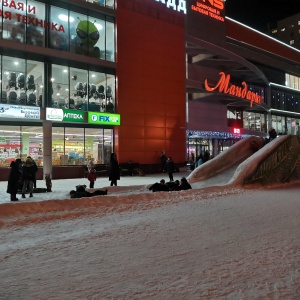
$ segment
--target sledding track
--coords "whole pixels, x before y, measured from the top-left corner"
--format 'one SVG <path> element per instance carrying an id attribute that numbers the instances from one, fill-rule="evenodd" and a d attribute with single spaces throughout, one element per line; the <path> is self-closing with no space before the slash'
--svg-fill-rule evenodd
<path id="1" fill-rule="evenodd" d="M 277 138 L 263 147 L 263 139 L 254 136 L 241 140 L 224 152 L 208 162 L 195 169 L 188 177 L 189 182 L 196 186 L 221 185 L 240 185 L 244 186 L 255 185 L 269 185 L 296 181 L 300 179 L 300 137 L 292 135 L 286 135 Z M 253 154 L 252 144 L 253 140 L 261 145 L 261 149 Z"/>

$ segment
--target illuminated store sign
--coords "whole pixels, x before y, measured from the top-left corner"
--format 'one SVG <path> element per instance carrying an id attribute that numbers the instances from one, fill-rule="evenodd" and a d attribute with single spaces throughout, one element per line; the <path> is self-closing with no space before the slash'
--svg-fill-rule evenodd
<path id="1" fill-rule="evenodd" d="M 166 5 L 166 7 L 175 10 L 173 11 L 181 12 L 185 14 L 186 14 L 186 0 L 156 0 L 154 1 L 159 2 L 165 5 Z"/>
<path id="2" fill-rule="evenodd" d="M 12 118 L 31 119 L 40 119 L 40 107 L 23 106 L 4 104 L 0 104 L 0 118 Z"/>
<path id="3" fill-rule="evenodd" d="M 193 1 L 196 3 L 191 5 L 192 10 L 201 14 L 217 20 L 218 21 L 224 22 L 224 1 L 222 0 L 202 0 L 200 1 Z"/>
<path id="4" fill-rule="evenodd" d="M 218 89 L 218 91 L 222 93 L 227 94 L 234 96 L 250 101 L 250 107 L 252 107 L 253 103 L 261 104 L 262 102 L 262 97 L 256 93 L 253 92 L 249 90 L 246 82 L 244 80 L 242 83 L 242 87 L 237 86 L 232 84 L 230 84 L 230 76 L 228 73 L 227 76 L 224 72 L 220 72 L 220 78 L 218 82 L 214 87 L 210 87 L 206 78 L 205 83 L 204 81 L 205 88 L 208 92 L 212 92 Z"/>
<path id="5" fill-rule="evenodd" d="M 241 132 L 240 128 L 233 128 L 233 133 L 236 134 L 241 134 Z"/>
<path id="6" fill-rule="evenodd" d="M 96 124 L 109 125 L 120 125 L 120 115 L 118 114 L 99 113 L 94 112 L 88 112 L 88 123 Z"/>
<path id="7" fill-rule="evenodd" d="M 84 113 L 83 111 L 73 110 L 66 110 L 55 108 L 46 108 L 46 120 L 54 121 L 73 122 L 84 122 Z"/>

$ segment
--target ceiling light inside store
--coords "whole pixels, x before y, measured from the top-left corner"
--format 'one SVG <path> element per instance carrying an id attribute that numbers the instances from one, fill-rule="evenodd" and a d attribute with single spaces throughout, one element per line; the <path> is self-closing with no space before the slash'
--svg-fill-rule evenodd
<path id="1" fill-rule="evenodd" d="M 18 65 L 20 63 L 16 61 L 16 62 L 13 63 L 16 65 Z"/>
<path id="2" fill-rule="evenodd" d="M 96 26 L 98 30 L 102 30 L 103 28 L 104 27 L 100 24 L 95 23 L 95 27 Z"/>
<path id="3" fill-rule="evenodd" d="M 73 17 L 69 17 L 68 19 L 68 16 L 64 14 L 61 14 L 57 17 L 62 21 L 67 22 L 69 19 L 70 22 L 74 22 L 74 18 Z"/>

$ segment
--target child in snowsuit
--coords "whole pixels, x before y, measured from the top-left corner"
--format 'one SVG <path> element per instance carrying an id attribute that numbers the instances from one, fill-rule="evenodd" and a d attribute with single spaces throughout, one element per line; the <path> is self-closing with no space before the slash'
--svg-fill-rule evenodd
<path id="1" fill-rule="evenodd" d="M 87 179 L 88 179 L 90 183 L 89 186 L 90 188 L 94 188 L 94 184 L 96 180 L 97 176 L 96 175 L 96 170 L 92 167 L 88 173 Z"/>

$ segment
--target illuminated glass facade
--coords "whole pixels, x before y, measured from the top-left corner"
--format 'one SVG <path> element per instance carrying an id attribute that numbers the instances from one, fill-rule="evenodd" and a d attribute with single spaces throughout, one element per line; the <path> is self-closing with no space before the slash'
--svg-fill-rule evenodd
<path id="1" fill-rule="evenodd" d="M 113 127 L 88 124 L 87 112 L 116 113 L 117 109 L 116 105 L 115 46 L 115 19 L 114 15 L 115 1 L 110 0 L 92 1 L 83 1 L 86 5 L 66 4 L 62 1 L 57 1 L 54 6 L 47 2 L 29 1 L 1 1 L 1 10 L 2 14 L 0 38 L 5 45 L 0 56 L 0 70 L 1 74 L 0 97 L 0 167 L 8 167 L 11 161 L 19 157 L 24 160 L 29 154 L 35 160 L 39 166 L 43 166 L 45 132 L 42 124 L 48 116 L 45 109 L 51 109 L 52 113 L 56 110 L 62 113 L 72 115 L 62 122 L 52 121 L 52 166 L 71 166 L 85 165 L 90 159 L 98 164 L 105 164 L 109 162 L 109 155 L 113 150 Z M 103 12 L 103 8 L 112 10 L 109 14 Z M 14 110 L 16 114 L 20 114 L 20 118 L 15 118 L 14 112 L 7 113 Z M 35 115 L 35 107 L 41 111 Z M 32 48 L 27 49 L 27 45 Z"/>

